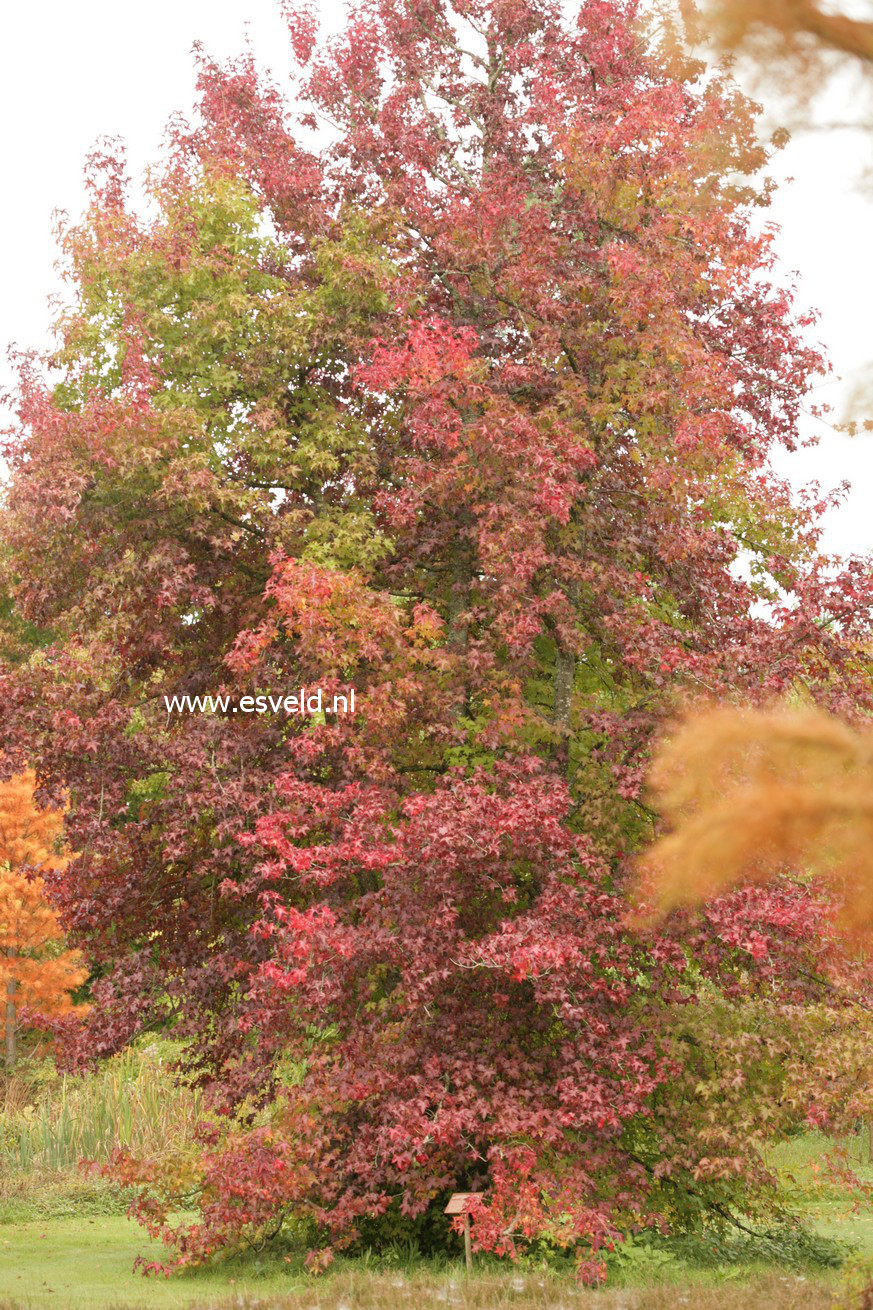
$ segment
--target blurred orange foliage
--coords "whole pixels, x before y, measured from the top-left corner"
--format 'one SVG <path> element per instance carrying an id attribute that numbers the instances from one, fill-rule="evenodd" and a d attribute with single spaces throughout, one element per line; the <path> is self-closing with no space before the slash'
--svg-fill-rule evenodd
<path id="1" fill-rule="evenodd" d="M 826 714 L 812 709 L 755 711 L 720 708 L 690 717 L 662 747 L 650 773 L 654 802 L 671 829 L 640 860 L 640 895 L 664 912 L 679 905 L 699 903 L 742 882 L 769 880 L 780 873 L 817 874 L 834 893 L 838 927 L 852 941 L 868 937 L 873 927 L 873 730 L 857 731 Z"/>
<path id="2" fill-rule="evenodd" d="M 782 42 L 785 51 L 799 56 L 817 47 L 851 56 L 864 62 L 873 62 L 873 22 L 849 11 L 848 5 L 841 9 L 828 5 L 822 5 L 813 0 L 720 0 L 713 7 L 719 33 L 727 45 L 738 46 L 769 34 Z"/>

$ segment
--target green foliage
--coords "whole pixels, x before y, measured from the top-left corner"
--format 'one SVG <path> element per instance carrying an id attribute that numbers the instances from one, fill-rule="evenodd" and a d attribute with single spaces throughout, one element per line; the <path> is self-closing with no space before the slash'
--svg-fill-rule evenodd
<path id="1" fill-rule="evenodd" d="M 124 1215 L 132 1199 L 131 1192 L 102 1180 L 86 1177 L 77 1169 L 57 1172 L 45 1171 L 5 1175 L 3 1188 L 0 1192 L 0 1226 L 48 1220 L 85 1219 L 100 1216 Z"/>
<path id="2" fill-rule="evenodd" d="M 677 1255 L 662 1242 L 652 1240 L 647 1236 L 636 1238 L 631 1236 L 607 1255 L 608 1280 L 626 1283 L 658 1281 L 678 1268 Z"/>
<path id="3" fill-rule="evenodd" d="M 2 638 L 0 645 L 0 658 L 13 666 L 27 659 L 34 650 L 47 645 L 52 641 L 51 631 L 39 627 L 16 613 L 13 598 L 8 594 L 0 592 L 0 631 Z"/>
<path id="4" fill-rule="evenodd" d="M 369 1253 L 369 1258 L 381 1261 L 408 1263 L 408 1259 L 399 1260 L 399 1253 L 405 1252 L 409 1258 L 456 1258 L 463 1250 L 463 1240 L 455 1233 L 443 1212 L 446 1196 L 420 1215 L 413 1217 L 402 1214 L 398 1200 L 391 1204 L 382 1216 L 364 1218 L 359 1225 L 360 1239 L 351 1250 L 355 1255 Z"/>
<path id="5" fill-rule="evenodd" d="M 688 1266 L 714 1269 L 764 1264 L 796 1269 L 839 1269 L 846 1263 L 853 1249 L 851 1243 L 817 1233 L 807 1227 L 783 1225 L 759 1233 L 735 1230 L 728 1234 L 714 1232 L 666 1239 L 651 1248 L 666 1254 L 672 1262 L 680 1262 Z"/>

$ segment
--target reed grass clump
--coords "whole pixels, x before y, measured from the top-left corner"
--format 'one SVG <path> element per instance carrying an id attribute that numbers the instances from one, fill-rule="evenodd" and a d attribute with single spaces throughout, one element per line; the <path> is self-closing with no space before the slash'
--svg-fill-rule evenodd
<path id="1" fill-rule="evenodd" d="M 83 1160 L 105 1163 L 118 1147 L 136 1154 L 155 1156 L 189 1138 L 198 1119 L 204 1115 L 199 1092 L 178 1084 L 172 1072 L 172 1056 L 157 1043 L 150 1048 L 128 1050 L 107 1061 L 95 1072 L 82 1075 L 56 1075 L 40 1066 L 8 1077 L 0 1095 L 0 1171 L 18 1173 L 36 1171 L 55 1172 L 73 1169 Z"/>

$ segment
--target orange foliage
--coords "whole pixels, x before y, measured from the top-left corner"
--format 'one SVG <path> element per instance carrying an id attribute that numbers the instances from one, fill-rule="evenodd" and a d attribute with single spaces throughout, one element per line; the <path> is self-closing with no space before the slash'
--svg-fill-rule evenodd
<path id="1" fill-rule="evenodd" d="M 768 33 L 780 40 L 786 51 L 801 57 L 814 46 L 848 55 L 867 63 L 873 62 L 873 22 L 851 15 L 844 11 L 819 4 L 814 0 L 721 0 L 714 7 L 723 39 L 730 45 L 738 45 L 764 38 Z"/>
<path id="2" fill-rule="evenodd" d="M 8 1019 L 14 1023 L 16 1010 L 23 1004 L 50 1015 L 64 1014 L 73 1008 L 69 992 L 88 977 L 79 952 L 63 949 L 62 932 L 57 917 L 45 898 L 44 883 L 38 871 L 63 870 L 66 861 L 59 850 L 63 821 L 60 811 L 37 808 L 34 799 L 35 776 L 31 770 L 0 783 L 0 989 L 7 994 Z"/>
<path id="3" fill-rule="evenodd" d="M 655 802 L 672 829 L 641 859 L 641 890 L 664 910 L 709 899 L 743 881 L 765 881 L 784 871 L 818 874 L 833 890 L 841 929 L 851 939 L 861 939 L 873 931 L 873 731 L 855 731 L 818 710 L 745 711 L 720 708 L 690 718 L 663 747 L 650 773 Z"/>
<path id="4" fill-rule="evenodd" d="M 58 869 L 64 866 L 63 857 L 59 855 L 59 845 L 63 828 L 63 816 L 59 810 L 37 808 L 34 800 L 35 776 L 31 769 L 0 784 L 0 864 L 19 870 L 24 866 L 36 869 Z"/>

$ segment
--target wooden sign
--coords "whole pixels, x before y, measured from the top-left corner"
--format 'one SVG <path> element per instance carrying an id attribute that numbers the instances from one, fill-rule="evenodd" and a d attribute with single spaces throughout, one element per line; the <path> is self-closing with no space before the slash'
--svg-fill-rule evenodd
<path id="1" fill-rule="evenodd" d="M 446 1207 L 444 1213 L 448 1215 L 457 1215 L 463 1213 L 467 1203 L 471 1200 L 479 1197 L 482 1193 L 475 1192 L 471 1193 L 456 1193 L 452 1194 Z"/>
<path id="2" fill-rule="evenodd" d="M 466 1208 L 468 1203 L 483 1194 L 476 1192 L 470 1193 L 456 1193 L 452 1194 L 444 1211 L 445 1214 L 454 1216 L 464 1214 L 464 1236 L 466 1271 L 469 1275 L 472 1270 L 472 1259 L 470 1221 L 470 1215 Z"/>

